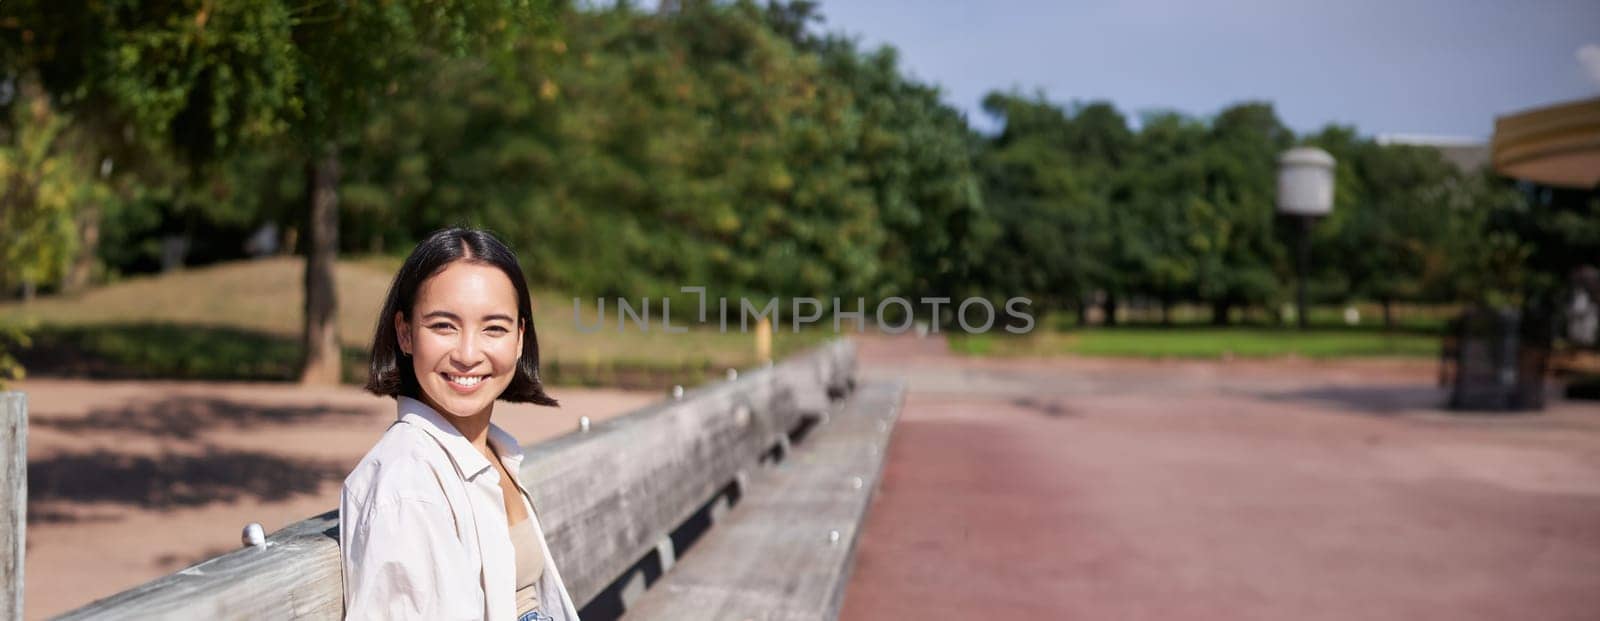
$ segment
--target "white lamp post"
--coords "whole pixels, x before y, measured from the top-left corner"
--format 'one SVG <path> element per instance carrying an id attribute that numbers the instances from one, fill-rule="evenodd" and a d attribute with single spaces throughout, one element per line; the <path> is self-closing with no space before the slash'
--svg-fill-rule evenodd
<path id="1" fill-rule="evenodd" d="M 1277 209 L 1283 215 L 1297 220 L 1296 260 L 1297 268 L 1297 298 L 1296 317 L 1299 328 L 1303 330 L 1307 328 L 1306 286 L 1309 258 L 1309 240 L 1311 228 L 1317 218 L 1330 214 L 1333 204 L 1335 159 L 1325 151 L 1314 147 L 1297 147 L 1284 152 L 1278 159 L 1279 169 L 1277 187 Z"/>

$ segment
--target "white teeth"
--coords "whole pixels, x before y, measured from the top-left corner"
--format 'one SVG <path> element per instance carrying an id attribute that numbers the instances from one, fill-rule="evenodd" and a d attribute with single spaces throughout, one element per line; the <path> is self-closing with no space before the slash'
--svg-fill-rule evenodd
<path id="1" fill-rule="evenodd" d="M 464 376 L 450 375 L 446 374 L 447 378 L 453 383 L 466 387 L 474 386 L 482 380 L 484 376 Z"/>

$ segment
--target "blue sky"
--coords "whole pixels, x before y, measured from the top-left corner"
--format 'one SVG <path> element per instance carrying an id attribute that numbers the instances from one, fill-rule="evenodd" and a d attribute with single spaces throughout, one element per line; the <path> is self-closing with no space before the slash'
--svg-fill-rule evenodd
<path id="1" fill-rule="evenodd" d="M 1067 2 L 1036 0 L 950 1 L 822 0 L 823 29 L 851 33 L 869 48 L 888 43 L 900 50 L 903 67 L 919 79 L 941 85 L 947 101 L 967 112 L 975 127 L 995 127 L 978 106 L 984 92 L 1000 89 L 1041 90 L 1054 101 L 1108 99 L 1132 117 L 1142 110 L 1173 109 L 1192 115 L 1210 115 L 1232 102 L 1253 99 L 1271 100 L 1286 123 L 1297 131 L 1310 131 L 1332 122 L 1348 124 L 1369 135 L 1397 133 L 1489 138 L 1495 116 L 1554 102 L 1600 95 L 1600 0 L 1542 0 L 1483 2 L 1469 0 L 1203 1 L 1184 2 L 1152 0 Z"/>

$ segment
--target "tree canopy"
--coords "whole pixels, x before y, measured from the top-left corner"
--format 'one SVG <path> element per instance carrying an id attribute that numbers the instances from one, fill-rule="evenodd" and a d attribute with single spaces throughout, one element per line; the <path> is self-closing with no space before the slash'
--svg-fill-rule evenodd
<path id="1" fill-rule="evenodd" d="M 517 248 L 536 283 L 582 296 L 661 297 L 698 284 L 721 296 L 910 297 L 1030 297 L 1037 312 L 1084 312 L 1095 304 L 1206 305 L 1222 323 L 1238 308 L 1274 311 L 1286 301 L 1294 276 L 1289 231 L 1274 210 L 1276 157 L 1291 145 L 1317 145 L 1337 157 L 1337 208 L 1314 232 L 1311 293 L 1321 302 L 1517 301 L 1555 286 L 1561 272 L 1593 250 L 1593 194 L 1524 193 L 1482 171 L 1460 171 L 1431 148 L 1383 144 L 1340 125 L 1297 137 L 1266 102 L 1240 102 L 1203 118 L 1170 111 L 1124 111 L 1105 101 L 1054 102 L 1041 94 L 997 90 L 982 101 L 1002 129 L 978 134 L 935 86 L 910 76 L 891 47 L 871 49 L 822 28 L 813 2 L 685 1 L 647 12 L 627 2 L 600 6 L 518 0 L 378 3 L 139 1 L 55 3 L 15 0 L 0 4 L 0 76 L 11 95 L 0 99 L 0 172 L 7 176 L 4 286 L 60 287 L 85 254 L 109 274 L 155 269 L 153 236 L 205 238 L 189 245 L 192 262 L 240 257 L 244 239 L 269 222 L 310 257 L 308 301 L 330 283 L 335 252 L 399 253 L 431 230 L 456 223 L 490 227 Z M 307 312 L 326 319 L 333 299 Z"/>

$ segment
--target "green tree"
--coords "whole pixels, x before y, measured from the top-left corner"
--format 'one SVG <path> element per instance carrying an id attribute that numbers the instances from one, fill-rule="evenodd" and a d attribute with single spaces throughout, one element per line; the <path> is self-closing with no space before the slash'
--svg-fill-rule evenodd
<path id="1" fill-rule="evenodd" d="M 1176 302 L 1198 299 L 1199 260 L 1209 251 L 1211 241 L 1190 219 L 1207 213 L 1201 193 L 1204 178 L 1201 157 L 1207 145 L 1207 128 L 1203 123 L 1172 112 L 1155 112 L 1144 116 L 1136 142 L 1133 159 L 1120 176 L 1122 197 L 1119 206 L 1137 226 L 1139 233 L 1128 238 L 1130 249 L 1124 251 L 1132 260 L 1133 265 L 1128 276 L 1133 290 L 1155 298 L 1160 305 L 1164 322 L 1170 321 L 1170 309 Z"/>
<path id="2" fill-rule="evenodd" d="M 1100 226 L 1105 207 L 1092 184 L 1078 171 L 1067 145 L 1074 129 L 1065 111 L 1041 97 L 991 92 L 982 102 L 986 111 L 1004 122 L 1004 128 L 986 147 L 980 160 L 986 201 L 1001 232 L 985 260 L 985 280 L 995 291 L 1025 293 L 1033 299 L 1038 312 L 1071 308 L 1082 309 L 1102 272 L 1106 239 Z"/>
<path id="3" fill-rule="evenodd" d="M 1149 251 L 1144 223 L 1127 206 L 1129 192 L 1122 181 L 1133 154 L 1134 136 L 1124 116 L 1109 102 L 1098 101 L 1071 106 L 1063 146 L 1075 171 L 1085 181 L 1086 189 L 1093 197 L 1088 204 L 1085 241 L 1096 258 L 1088 267 L 1091 285 L 1102 293 L 1103 316 L 1107 325 L 1115 325 L 1118 301 L 1137 292 L 1136 276 Z"/>
<path id="4" fill-rule="evenodd" d="M 1202 176 L 1199 195 L 1190 207 L 1190 223 L 1196 234 L 1204 238 L 1198 264 L 1197 280 L 1199 297 L 1213 305 L 1213 324 L 1228 323 L 1230 310 L 1234 306 L 1270 304 L 1278 299 L 1289 271 L 1288 261 L 1275 226 L 1276 158 L 1295 140 L 1268 103 L 1253 102 L 1229 106 L 1212 120 L 1201 162 Z"/>
<path id="5" fill-rule="evenodd" d="M 408 69 L 406 50 L 424 45 L 455 54 L 469 50 L 497 50 L 540 15 L 541 5 L 522 0 L 364 3 L 269 0 L 148 2 L 138 0 L 55 2 L 21 0 L 0 4 L 0 61 L 15 74 L 36 73 L 56 101 L 70 110 L 101 116 L 108 125 L 125 124 L 151 143 L 168 145 L 197 171 L 204 171 L 242 149 L 280 136 L 289 139 L 307 171 L 305 353 L 302 382 L 336 383 L 339 373 L 333 271 L 338 245 L 339 152 L 387 86 Z"/>
<path id="6" fill-rule="evenodd" d="M 11 103 L 9 120 L 0 125 L 0 285 L 10 291 L 20 286 L 28 299 L 38 286 L 58 284 L 67 274 L 78 245 L 76 206 L 110 196 L 110 188 L 97 178 L 90 165 L 77 159 L 69 119 L 52 109 L 47 99 L 26 83 L 23 95 Z"/>
<path id="7" fill-rule="evenodd" d="M 1329 127 L 1309 140 L 1327 151 L 1337 159 L 1334 213 L 1317 230 L 1318 264 L 1328 266 L 1321 270 L 1325 289 L 1343 293 L 1341 297 L 1374 300 L 1382 306 L 1385 328 L 1394 328 L 1393 304 L 1398 301 L 1436 298 L 1451 287 L 1447 281 L 1452 275 L 1450 240 L 1464 233 L 1458 223 L 1465 215 L 1457 195 L 1466 178 L 1433 148 L 1382 144 L 1358 137 L 1351 128 Z"/>
<path id="8" fill-rule="evenodd" d="M 844 39 L 809 36 L 802 25 L 810 14 L 800 5 L 713 4 L 687 3 L 665 14 L 640 12 L 627 6 L 560 12 L 560 36 L 518 42 L 515 67 L 505 76 L 472 59 L 419 58 L 433 89 L 405 89 L 379 106 L 362 131 L 359 153 L 347 159 L 346 227 L 381 247 L 386 239 L 412 237 L 406 228 L 464 220 L 493 227 L 515 242 L 537 281 L 581 296 L 677 296 L 680 285 L 703 284 L 730 296 L 877 296 L 934 294 L 974 286 L 970 273 L 979 262 L 984 220 L 972 161 L 973 139 L 959 113 L 939 102 L 937 90 L 904 78 L 891 51 L 862 53 Z"/>
<path id="9" fill-rule="evenodd" d="M 84 132 L 74 131 L 69 118 L 53 109 L 36 84 L 26 81 L 10 83 L 16 91 L 5 109 L 7 116 L 0 120 L 0 290 L 13 291 L 20 286 L 25 300 L 31 298 L 38 287 L 60 285 L 71 275 L 80 241 L 78 228 L 82 205 L 103 203 L 113 199 L 114 191 L 92 163 L 82 159 Z M 0 321 L 0 390 L 7 380 L 21 379 L 24 370 L 12 352 L 28 345 L 29 341 L 24 325 Z"/>
<path id="10" fill-rule="evenodd" d="M 897 55 L 891 47 L 864 54 L 849 40 L 831 36 L 817 44 L 830 75 L 849 95 L 857 120 L 855 136 L 844 153 L 865 176 L 861 181 L 870 187 L 887 237 L 881 254 L 882 270 L 880 282 L 872 293 L 878 298 L 896 295 L 914 298 L 929 296 L 964 297 L 982 292 L 976 280 L 984 249 L 997 232 L 988 223 L 974 161 L 976 140 L 961 114 L 941 102 L 939 89 L 906 78 L 899 67 Z"/>
<path id="11" fill-rule="evenodd" d="M 1484 267 L 1482 281 L 1474 283 L 1475 298 L 1494 303 L 1520 303 L 1538 315 L 1547 315 L 1561 304 L 1560 296 L 1569 290 L 1577 270 L 1600 263 L 1600 191 L 1550 187 L 1500 179 L 1488 180 L 1481 188 L 1477 204 L 1484 209 L 1487 247 L 1470 258 Z"/>

